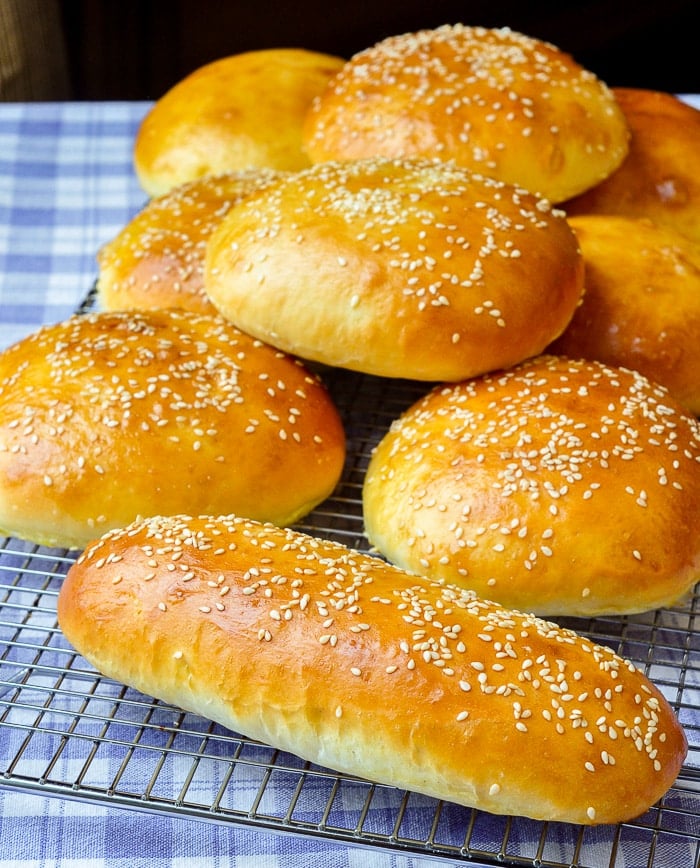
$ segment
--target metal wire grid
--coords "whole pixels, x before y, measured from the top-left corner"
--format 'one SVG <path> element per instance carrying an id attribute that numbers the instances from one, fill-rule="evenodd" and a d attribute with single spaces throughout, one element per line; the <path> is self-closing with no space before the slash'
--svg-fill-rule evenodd
<path id="1" fill-rule="evenodd" d="M 694 714 L 700 706 L 700 591 L 681 607 L 628 618 L 567 619 L 566 624 L 638 663 L 669 698 L 686 729 L 691 750 L 684 770 L 666 798 L 636 821 L 615 826 L 586 828 L 489 815 L 332 772 L 227 731 L 199 717 L 168 706 L 103 677 L 69 647 L 56 624 L 56 595 L 74 555 L 9 539 L 0 541 L 0 785 L 65 797 L 213 822 L 235 823 L 270 832 L 313 836 L 353 845 L 385 849 L 452 862 L 592 868 L 658 868 L 700 866 L 700 727 Z M 348 438 L 348 457 L 343 479 L 334 495 L 313 512 L 299 529 L 367 551 L 361 515 L 361 485 L 372 448 L 395 417 L 427 389 L 410 381 L 390 381 L 338 371 L 323 372 L 344 417 Z"/>

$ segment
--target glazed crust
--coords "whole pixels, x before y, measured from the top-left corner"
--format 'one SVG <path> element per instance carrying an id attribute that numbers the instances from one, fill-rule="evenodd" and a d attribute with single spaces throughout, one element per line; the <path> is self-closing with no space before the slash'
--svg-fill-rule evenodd
<path id="1" fill-rule="evenodd" d="M 696 416 L 700 415 L 700 246 L 676 231 L 644 219 L 610 215 L 581 215 L 568 218 L 581 246 L 585 268 L 585 291 L 582 302 L 564 333 L 549 349 L 552 353 L 598 360 L 610 365 L 631 368 L 667 387 L 675 399 Z"/>
<path id="2" fill-rule="evenodd" d="M 141 123 L 134 144 L 134 167 L 143 189 L 151 195 L 161 195 L 175 186 L 207 175 L 252 168 L 265 168 L 294 171 L 309 165 L 310 161 L 302 149 L 302 126 L 311 102 L 343 64 L 343 60 L 334 56 L 295 48 L 273 48 L 232 55 L 202 66 L 180 81 L 157 101 Z"/>
<path id="3" fill-rule="evenodd" d="M 342 472 L 346 441 L 338 413 L 323 385 L 298 362 L 238 331 L 222 318 L 171 310 L 81 315 L 44 328 L 0 354 L 0 527 L 4 533 L 52 546 L 78 548 L 103 530 L 122 525 L 141 515 L 179 512 L 196 504 L 202 511 L 231 511 L 280 523 L 292 523 L 331 493 Z"/>
<path id="4" fill-rule="evenodd" d="M 618 169 L 602 182 L 563 206 L 570 215 L 607 214 L 650 219 L 657 224 L 678 232 L 696 243 L 700 243 L 700 181 L 697 170 L 697 162 L 700 151 L 700 110 L 671 94 L 651 90 L 628 88 L 613 88 L 612 92 L 625 116 L 631 135 L 628 155 Z"/>
<path id="5" fill-rule="evenodd" d="M 700 578 L 700 527 L 695 517 L 700 509 L 700 423 L 660 388 L 634 372 L 546 355 L 515 368 L 462 383 L 437 387 L 407 410 L 383 437 L 372 457 L 364 483 L 363 497 L 366 532 L 373 545 L 394 563 L 430 577 L 452 581 L 509 606 L 548 615 L 588 615 L 633 613 L 677 603 Z"/>
<path id="6" fill-rule="evenodd" d="M 231 729 L 330 768 L 493 812 L 586 824 L 615 822 L 639 815 L 663 795 L 677 777 L 687 749 L 684 733 L 660 691 L 639 671 L 609 650 L 551 623 L 498 607 L 454 586 L 409 575 L 377 559 L 308 536 L 231 517 L 180 517 L 146 519 L 90 545 L 70 571 L 59 594 L 58 615 L 65 636 L 98 670 L 144 692 L 212 719 Z"/>
<path id="7" fill-rule="evenodd" d="M 208 238 L 229 210 L 249 195 L 263 187 L 280 173 L 265 169 L 251 169 L 205 177 L 179 185 L 168 192 L 150 200 L 143 208 L 113 239 L 102 246 L 97 255 L 99 269 L 97 287 L 100 306 L 106 310 L 141 310 L 177 307 L 197 313 L 216 314 L 215 310 L 204 290 L 204 259 Z"/>
<path id="8" fill-rule="evenodd" d="M 382 156 L 394 157 L 421 156 L 451 160 L 487 175 L 525 187 L 558 203 L 599 183 L 620 165 L 627 152 L 629 135 L 625 119 L 608 87 L 557 47 L 506 28 L 447 26 L 391 37 L 353 56 L 313 103 L 304 127 L 305 148 L 314 162 Z"/>
<path id="9" fill-rule="evenodd" d="M 562 213 L 526 191 L 438 161 L 377 159 L 323 164 L 281 178 L 232 209 L 209 239 L 205 267 L 205 289 L 216 308 L 239 328 L 302 358 L 377 375 L 425 380 L 456 380 L 516 363 L 543 350 L 568 325 L 583 289 L 583 265 L 576 240 Z"/>

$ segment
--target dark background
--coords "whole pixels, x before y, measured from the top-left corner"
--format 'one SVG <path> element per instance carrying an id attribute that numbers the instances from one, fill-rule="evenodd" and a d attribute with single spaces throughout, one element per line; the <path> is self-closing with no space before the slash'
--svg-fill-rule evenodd
<path id="1" fill-rule="evenodd" d="M 688 93 L 700 91 L 699 35 L 696 23 L 698 0 L 595 0 L 587 2 L 498 2 L 449 2 L 445 0 L 341 3 L 317 0 L 255 0 L 249 3 L 202 0 L 122 0 L 118 2 L 87 0 L 61 0 L 71 99 L 155 99 L 192 70 L 214 59 L 247 50 L 269 47 L 302 47 L 347 57 L 387 36 L 442 24 L 459 22 L 471 25 L 505 26 L 555 43 L 609 84 Z"/>
<path id="2" fill-rule="evenodd" d="M 699 36 L 695 21 L 699 0 L 575 0 L 571 2 L 495 0 L 365 0 L 336 4 L 329 0 L 121 0 L 0 0 L 0 100 L 155 100 L 192 71 L 218 58 L 249 50 L 280 47 L 299 47 L 347 57 L 391 35 L 458 22 L 489 27 L 507 27 L 556 44 L 609 84 L 685 93 L 700 93 Z"/>

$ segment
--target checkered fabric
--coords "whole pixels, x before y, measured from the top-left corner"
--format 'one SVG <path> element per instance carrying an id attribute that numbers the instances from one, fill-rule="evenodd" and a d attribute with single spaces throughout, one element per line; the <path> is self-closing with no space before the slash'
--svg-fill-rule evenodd
<path id="1" fill-rule="evenodd" d="M 33 330 L 39 324 L 58 321 L 71 313 L 89 289 L 96 276 L 95 254 L 100 245 L 114 236 L 146 200 L 134 176 L 131 160 L 131 145 L 136 128 L 147 107 L 144 103 L 110 103 L 107 110 L 104 105 L 84 103 L 31 104 L 11 103 L 0 106 L 0 346 L 5 346 Z"/>

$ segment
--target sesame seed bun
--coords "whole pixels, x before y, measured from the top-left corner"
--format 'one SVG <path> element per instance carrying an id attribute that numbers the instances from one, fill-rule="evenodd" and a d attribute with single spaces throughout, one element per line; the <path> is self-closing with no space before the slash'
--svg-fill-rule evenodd
<path id="1" fill-rule="evenodd" d="M 674 230 L 700 244 L 700 176 L 697 170 L 698 155 L 700 151 L 700 111 L 671 94 L 657 91 L 631 88 L 612 88 L 613 93 L 626 119 L 631 135 L 628 155 L 616 171 L 599 184 L 565 204 L 566 212 L 573 215 L 593 213 L 625 215 L 632 217 L 646 217 L 658 224 Z"/>
<path id="2" fill-rule="evenodd" d="M 205 289 L 216 308 L 242 330 L 305 359 L 377 375 L 428 380 L 455 380 L 512 364 L 542 351 L 568 325 L 583 289 L 583 265 L 575 237 L 561 212 L 524 190 L 438 161 L 376 159 L 321 164 L 277 180 L 230 211 L 209 239 L 205 268 Z"/>
<path id="3" fill-rule="evenodd" d="M 700 510 L 700 424 L 666 393 L 636 372 L 546 355 L 512 369 L 457 384 L 437 387 L 403 414 L 381 440 L 369 464 L 363 492 L 367 538 L 394 563 L 427 576 L 452 581 L 508 606 L 544 614 L 583 615 L 634 613 L 678 602 L 700 578 L 700 526 L 695 518 Z"/>
<path id="4" fill-rule="evenodd" d="M 628 132 L 625 119 L 607 86 L 556 46 L 505 28 L 491 29 L 458 24 L 391 37 L 353 56 L 312 105 L 304 126 L 304 146 L 313 161 L 383 156 L 427 156 L 450 160 L 510 183 L 519 184 L 558 203 L 600 182 L 619 166 L 628 151 Z"/>
<path id="5" fill-rule="evenodd" d="M 180 81 L 154 104 L 140 125 L 134 145 L 134 167 L 143 189 L 151 195 L 159 195 L 180 184 L 206 175 L 257 167 L 293 171 L 308 165 L 310 161 L 302 149 L 302 124 L 311 102 L 343 64 L 342 58 L 301 49 L 275 48 L 232 55 L 202 66 Z"/>
<path id="6" fill-rule="evenodd" d="M 216 314 L 215 309 L 204 290 L 204 258 L 208 239 L 230 208 L 277 177 L 279 173 L 269 169 L 251 169 L 205 177 L 179 185 L 166 193 L 151 199 L 137 215 L 111 240 L 98 251 L 97 259 L 99 268 L 97 287 L 100 304 L 104 310 L 153 309 L 176 307 L 199 313 Z"/>
<path id="7" fill-rule="evenodd" d="M 599 360 L 607 364 L 635 369 L 668 388 L 674 398 L 695 415 L 700 415 L 700 246 L 676 232 L 642 219 L 603 215 L 569 217 L 569 222 L 578 237 L 585 263 L 585 295 L 565 333 L 549 347 L 552 353 Z"/>
<path id="8" fill-rule="evenodd" d="M 660 690 L 629 662 L 569 630 L 525 614 L 504 609 L 454 585 L 420 578 L 335 543 L 233 517 L 178 516 L 140 521 L 89 545 L 65 578 L 58 597 L 58 620 L 69 642 L 101 672 L 139 690 L 209 718 L 230 729 L 328 768 L 492 812 L 589 825 L 633 819 L 655 803 L 672 786 L 688 750 L 684 732 Z"/>
<path id="9" fill-rule="evenodd" d="M 339 417 L 324 388 L 300 363 L 243 334 L 219 317 L 170 310 L 127 313 L 89 313 L 42 329 L 0 353 L 0 532 L 48 545 L 77 549 L 103 530 L 123 525 L 140 515 L 179 512 L 188 506 L 212 512 L 229 511 L 282 524 L 294 521 L 327 496 L 335 486 L 344 464 L 345 440 Z"/>

